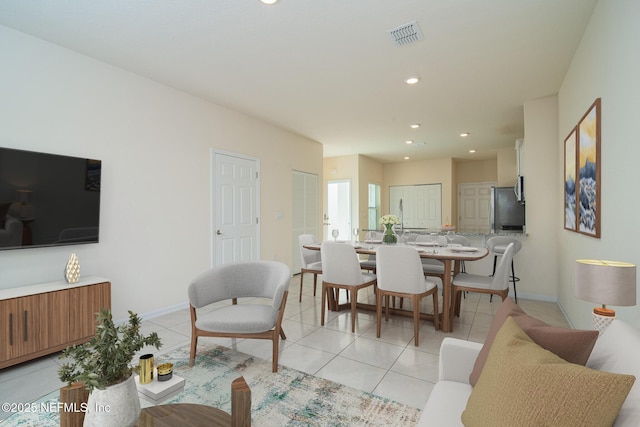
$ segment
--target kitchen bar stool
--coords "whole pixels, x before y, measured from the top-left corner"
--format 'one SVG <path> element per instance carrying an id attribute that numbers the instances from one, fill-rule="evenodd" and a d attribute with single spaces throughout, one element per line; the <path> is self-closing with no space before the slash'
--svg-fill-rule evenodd
<path id="1" fill-rule="evenodd" d="M 496 269 L 497 257 L 503 255 L 507 247 L 512 242 L 514 245 L 513 257 L 518 253 L 522 246 L 521 241 L 513 237 L 501 236 L 498 236 L 487 239 L 486 246 L 490 253 L 494 255 L 493 268 L 491 276 L 492 278 L 495 273 Z M 517 304 L 517 297 L 516 282 L 520 280 L 515 274 L 513 258 L 512 257 L 511 264 L 511 273 L 510 280 L 512 281 L 514 290 L 514 299 Z"/>

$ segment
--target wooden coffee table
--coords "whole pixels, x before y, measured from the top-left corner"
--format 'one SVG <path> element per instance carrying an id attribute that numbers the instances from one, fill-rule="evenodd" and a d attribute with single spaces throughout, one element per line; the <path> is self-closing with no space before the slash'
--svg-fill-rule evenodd
<path id="1" fill-rule="evenodd" d="M 161 405 L 144 408 L 141 411 L 140 417 L 137 423 L 138 427 L 173 427 L 179 425 L 194 426 L 200 426 L 227 427 L 231 426 L 231 415 L 226 412 L 216 408 L 204 405 L 184 403 L 171 404 Z"/>

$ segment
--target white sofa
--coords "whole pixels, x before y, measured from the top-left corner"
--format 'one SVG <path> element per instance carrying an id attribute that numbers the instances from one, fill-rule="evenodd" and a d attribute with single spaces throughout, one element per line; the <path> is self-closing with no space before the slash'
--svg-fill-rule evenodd
<path id="1" fill-rule="evenodd" d="M 472 392 L 469 377 L 482 344 L 448 337 L 442 343 L 439 361 L 439 381 L 435 386 L 422 412 L 418 426 L 462 426 L 461 415 Z M 617 318 L 597 340 L 586 366 L 593 369 L 610 372 L 635 375 L 636 379 L 616 419 L 615 426 L 634 427 L 640 426 L 640 357 L 640 330 Z"/>

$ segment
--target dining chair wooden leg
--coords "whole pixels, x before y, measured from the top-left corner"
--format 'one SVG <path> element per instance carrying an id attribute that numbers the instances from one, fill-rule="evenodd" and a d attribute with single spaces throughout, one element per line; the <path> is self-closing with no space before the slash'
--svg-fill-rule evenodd
<path id="1" fill-rule="evenodd" d="M 439 311 L 438 304 L 438 294 L 437 289 L 433 294 L 434 317 L 434 326 L 436 330 L 440 329 Z"/>
<path id="2" fill-rule="evenodd" d="M 414 294 L 416 295 L 412 295 L 413 310 L 414 330 L 414 342 L 415 346 L 419 346 L 419 332 L 420 312 L 419 308 L 420 302 L 420 298 L 418 294 Z"/>
<path id="3" fill-rule="evenodd" d="M 454 314 L 454 315 L 458 317 L 460 316 L 461 298 L 461 291 L 454 287 L 452 291 L 452 296 L 454 304 L 453 306 Z"/>
<path id="4" fill-rule="evenodd" d="M 300 274 L 300 288 L 299 301 L 301 304 L 302 298 L 303 282 L 303 278 L 304 274 L 302 271 Z"/>
<path id="5" fill-rule="evenodd" d="M 337 306 L 339 305 L 339 289 L 336 289 L 332 287 L 328 289 L 328 293 L 327 297 L 329 301 L 329 304 L 330 310 L 334 311 L 338 310 Z"/>
<path id="6" fill-rule="evenodd" d="M 385 321 L 387 321 L 388 323 L 389 317 L 389 311 L 390 301 L 390 297 L 387 293 L 385 296 Z"/>
<path id="7" fill-rule="evenodd" d="M 314 273 L 314 289 L 313 293 L 314 297 L 316 296 L 317 282 L 317 275 L 318 277 L 317 273 Z"/>
<path id="8" fill-rule="evenodd" d="M 351 312 L 352 320 L 351 318 L 352 328 L 352 333 L 355 333 L 356 310 L 357 298 L 357 290 L 353 289 L 355 290 L 352 291 L 353 293 L 351 300 Z"/>
<path id="9" fill-rule="evenodd" d="M 376 296 L 376 334 L 377 338 L 380 338 L 381 332 L 381 324 L 382 310 L 382 306 L 383 298 L 382 293 L 379 289 L 378 292 Z"/>
<path id="10" fill-rule="evenodd" d="M 325 314 L 325 309 L 328 309 L 328 305 L 326 308 L 324 304 L 327 304 L 327 294 L 329 291 L 328 287 L 327 287 L 325 282 L 323 281 L 321 290 L 322 294 L 321 315 L 321 326 L 324 326 Z"/>

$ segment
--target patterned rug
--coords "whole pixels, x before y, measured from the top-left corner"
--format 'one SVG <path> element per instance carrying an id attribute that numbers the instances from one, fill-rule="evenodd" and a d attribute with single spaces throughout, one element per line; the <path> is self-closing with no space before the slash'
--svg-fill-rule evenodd
<path id="1" fill-rule="evenodd" d="M 156 363 L 173 361 L 175 374 L 186 379 L 185 389 L 162 403 L 193 403 L 210 405 L 231 412 L 230 383 L 241 374 L 251 389 L 252 395 L 252 424 L 257 427 L 264 426 L 409 426 L 417 424 L 420 414 L 418 409 L 282 366 L 278 367 L 278 373 L 271 373 L 271 363 L 224 347 L 203 343 L 198 346 L 198 356 L 195 366 L 188 367 L 189 350 L 187 346 L 156 356 Z M 59 426 L 58 413 L 37 412 L 16 414 L 0 423 L 4 426 Z M 40 400 L 46 402 L 57 401 L 58 391 Z M 140 404 L 144 407 L 151 405 L 143 400 Z"/>

